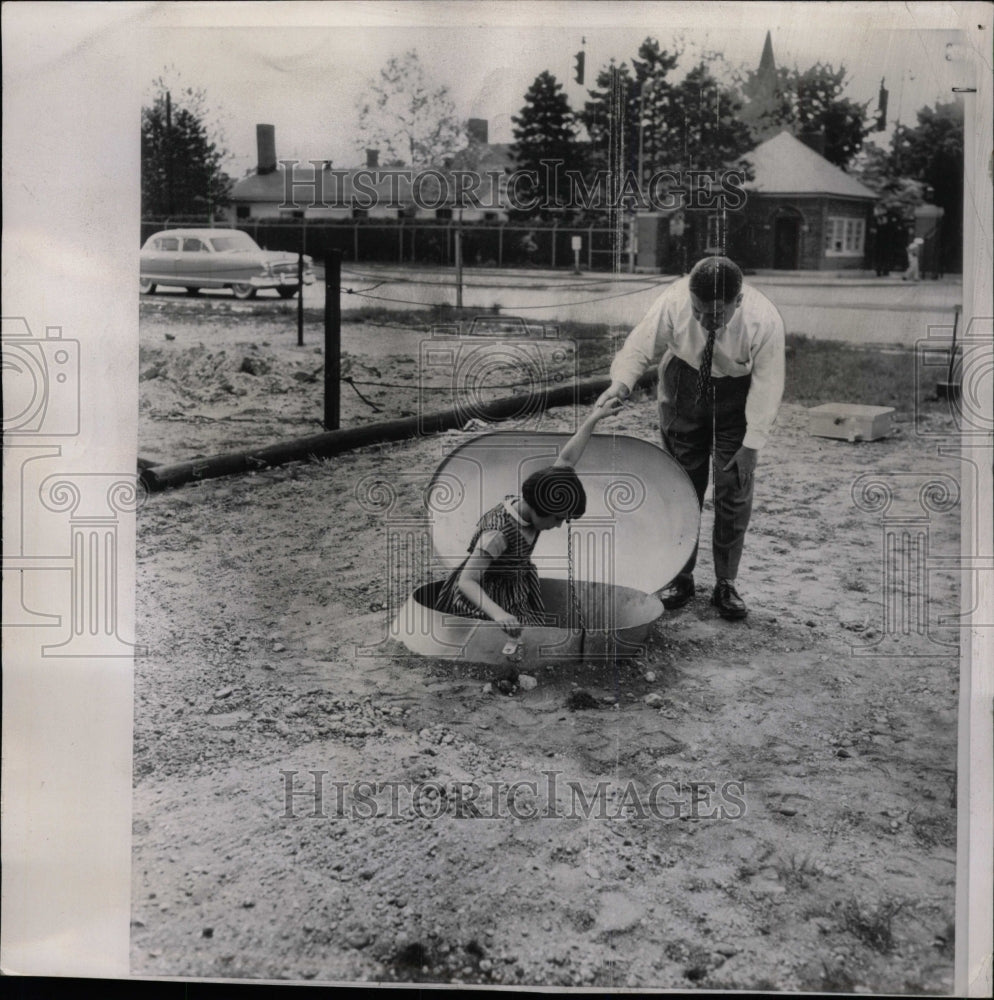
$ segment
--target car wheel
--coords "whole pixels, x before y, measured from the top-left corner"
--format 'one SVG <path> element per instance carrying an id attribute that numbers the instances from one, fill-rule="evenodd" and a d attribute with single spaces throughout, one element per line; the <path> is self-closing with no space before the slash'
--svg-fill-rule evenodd
<path id="1" fill-rule="evenodd" d="M 231 286 L 234 295 L 237 299 L 246 300 L 254 297 L 257 290 L 253 285 L 245 283 L 240 284 L 235 284 Z"/>
<path id="2" fill-rule="evenodd" d="M 297 290 L 295 287 L 280 287 L 277 289 L 279 296 L 283 299 L 290 299 L 296 294 Z"/>
<path id="3" fill-rule="evenodd" d="M 186 287 L 186 294 L 190 296 L 194 296 L 198 295 L 200 291 L 200 287 Z"/>
<path id="4" fill-rule="evenodd" d="M 140 278 L 139 284 L 140 294 L 152 294 L 156 289 L 156 284 L 149 279 L 145 278 Z"/>

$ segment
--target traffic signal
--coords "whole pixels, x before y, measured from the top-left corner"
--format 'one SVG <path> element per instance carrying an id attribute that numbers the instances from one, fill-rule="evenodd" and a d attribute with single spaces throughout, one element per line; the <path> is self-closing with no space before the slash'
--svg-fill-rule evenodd
<path id="1" fill-rule="evenodd" d="M 882 78 L 878 98 L 878 108 L 877 131 L 884 131 L 886 127 L 888 99 L 889 94 L 884 85 L 884 80 Z"/>
<path id="2" fill-rule="evenodd" d="M 575 72 L 574 77 L 576 83 L 582 85 L 584 82 L 584 67 L 585 53 L 581 51 L 575 54 Z"/>

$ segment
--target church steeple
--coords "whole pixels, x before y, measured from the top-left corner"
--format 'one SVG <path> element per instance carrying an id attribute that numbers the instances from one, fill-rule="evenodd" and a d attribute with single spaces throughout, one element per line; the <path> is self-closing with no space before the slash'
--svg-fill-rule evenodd
<path id="1" fill-rule="evenodd" d="M 776 74 L 776 69 L 772 45 L 771 34 L 767 30 L 762 54 L 759 66 L 758 75 L 762 78 L 767 78 L 775 82 Z"/>
<path id="2" fill-rule="evenodd" d="M 742 116 L 749 124 L 758 142 L 779 130 L 762 121 L 765 112 L 772 110 L 778 87 L 778 78 L 772 43 L 771 32 L 767 31 L 758 68 L 743 89 L 748 101 L 742 111 Z"/>
<path id="3" fill-rule="evenodd" d="M 776 90 L 777 80 L 777 73 L 772 44 L 771 33 L 767 31 L 758 70 L 755 78 L 757 99 L 772 98 Z"/>

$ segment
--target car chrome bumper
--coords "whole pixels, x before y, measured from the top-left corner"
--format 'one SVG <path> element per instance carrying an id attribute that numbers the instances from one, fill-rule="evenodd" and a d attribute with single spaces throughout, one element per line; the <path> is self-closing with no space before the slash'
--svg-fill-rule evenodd
<path id="1" fill-rule="evenodd" d="M 247 282 L 258 288 L 298 287 L 297 273 L 290 273 L 268 276 L 257 276 L 252 278 Z M 308 285 L 315 281 L 313 272 L 305 272 L 303 276 L 303 284 Z"/>

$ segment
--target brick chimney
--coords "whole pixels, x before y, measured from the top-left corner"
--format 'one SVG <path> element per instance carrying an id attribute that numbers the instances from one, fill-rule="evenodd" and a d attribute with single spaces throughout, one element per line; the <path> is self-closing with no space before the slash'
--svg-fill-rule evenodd
<path id="1" fill-rule="evenodd" d="M 275 127 L 270 124 L 257 124 L 256 128 L 257 134 L 257 144 L 258 156 L 257 173 L 261 175 L 275 172 L 277 165 L 275 143 Z"/>
<path id="2" fill-rule="evenodd" d="M 488 142 L 488 123 L 487 119 L 471 118 L 467 120 L 467 136 L 470 142 L 474 142 L 486 145 Z"/>
<path id="3" fill-rule="evenodd" d="M 366 167 L 369 169 L 376 169 L 379 165 L 378 161 L 379 151 L 378 149 L 366 149 Z"/>

